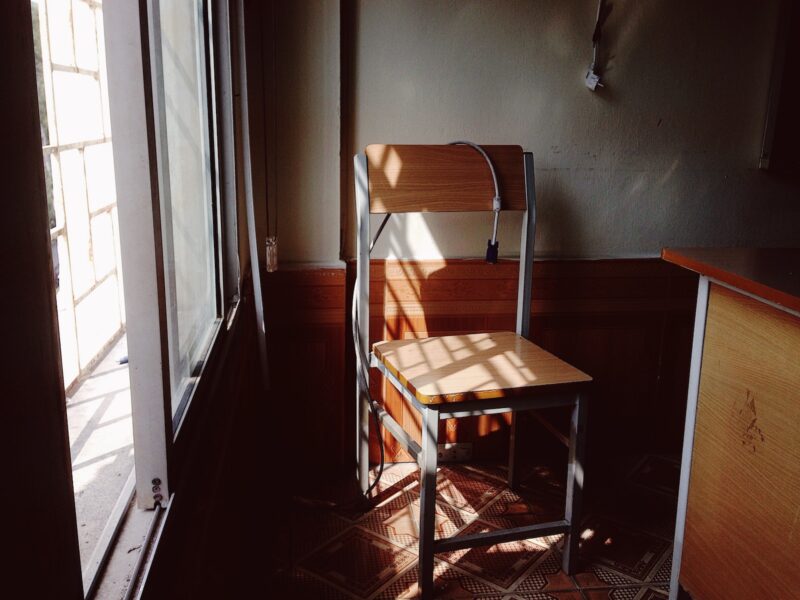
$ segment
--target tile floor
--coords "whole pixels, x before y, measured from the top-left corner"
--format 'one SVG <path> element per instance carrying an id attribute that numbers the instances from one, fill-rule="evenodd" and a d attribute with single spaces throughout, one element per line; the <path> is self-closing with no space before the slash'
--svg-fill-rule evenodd
<path id="1" fill-rule="evenodd" d="M 608 503 L 598 502 L 583 520 L 580 570 L 572 577 L 561 571 L 560 535 L 544 538 L 438 554 L 434 571 L 438 598 L 600 600 L 653 600 L 666 598 L 670 573 L 675 499 L 673 491 L 660 484 L 648 486 L 648 477 L 665 469 L 656 457 L 633 468 L 625 490 Z M 283 532 L 283 550 L 271 584 L 281 598 L 388 599 L 416 597 L 419 484 L 417 466 L 408 462 L 388 465 L 371 506 L 321 505 L 297 498 Z M 439 470 L 436 524 L 438 537 L 510 527 L 559 518 L 563 513 L 563 476 L 546 468 L 533 469 L 517 494 L 507 489 L 502 466 L 448 465 Z"/>
<path id="2" fill-rule="evenodd" d="M 124 335 L 67 400 L 67 420 L 71 453 L 73 482 L 82 567 L 86 568 L 89 563 L 115 504 L 134 468 L 134 459 L 128 366 L 119 364 L 118 359 L 128 353 Z"/>

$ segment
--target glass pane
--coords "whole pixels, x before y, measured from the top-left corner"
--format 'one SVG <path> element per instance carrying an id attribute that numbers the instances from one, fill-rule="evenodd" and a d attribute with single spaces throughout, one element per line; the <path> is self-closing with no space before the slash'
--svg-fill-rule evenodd
<path id="1" fill-rule="evenodd" d="M 156 99 L 159 118 L 162 224 L 169 333 L 172 407 L 174 414 L 189 394 L 205 357 L 218 314 L 217 297 L 218 283 L 215 244 L 215 226 L 210 151 L 208 88 L 206 80 L 204 2 L 197 0 L 171 0 L 154 3 L 158 23 L 154 24 L 157 42 L 154 51 L 156 66 Z"/>

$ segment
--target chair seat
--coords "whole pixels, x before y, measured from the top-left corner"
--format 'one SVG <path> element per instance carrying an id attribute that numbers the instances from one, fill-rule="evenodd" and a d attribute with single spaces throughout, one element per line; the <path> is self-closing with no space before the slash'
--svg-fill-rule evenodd
<path id="1" fill-rule="evenodd" d="M 422 404 L 440 404 L 515 396 L 529 396 L 554 386 L 567 386 L 582 385 L 591 381 L 591 377 L 521 336 L 511 332 L 496 332 L 380 342 L 373 345 L 373 354 Z"/>

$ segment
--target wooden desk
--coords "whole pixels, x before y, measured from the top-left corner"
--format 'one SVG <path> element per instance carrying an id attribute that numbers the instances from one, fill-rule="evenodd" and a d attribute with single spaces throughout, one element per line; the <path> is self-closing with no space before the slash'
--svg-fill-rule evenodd
<path id="1" fill-rule="evenodd" d="M 800 250 L 706 249 L 664 249 L 662 258 L 700 273 L 689 389 L 670 598 L 677 598 L 678 582 L 695 600 L 800 598 Z"/>

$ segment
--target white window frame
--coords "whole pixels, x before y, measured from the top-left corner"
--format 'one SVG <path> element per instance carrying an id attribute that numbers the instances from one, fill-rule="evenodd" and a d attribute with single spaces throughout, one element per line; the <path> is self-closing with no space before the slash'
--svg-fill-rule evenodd
<path id="1" fill-rule="evenodd" d="M 114 156 L 128 332 L 128 349 L 135 460 L 137 505 L 145 510 L 167 505 L 170 497 L 169 458 L 172 446 L 191 405 L 191 393 L 173 417 L 171 399 L 168 329 L 159 185 L 158 128 L 150 57 L 153 40 L 153 29 L 148 18 L 155 4 L 152 0 L 105 0 L 104 12 L 111 126 L 115 141 Z M 217 195 L 216 216 L 220 223 L 217 232 L 219 275 L 221 283 L 221 318 L 217 320 L 205 361 L 221 341 L 220 333 L 236 309 L 240 295 L 241 275 L 239 271 L 236 214 L 236 184 L 233 139 L 233 111 L 229 27 L 224 21 L 228 14 L 228 0 L 208 0 L 212 7 L 212 13 L 223 21 L 219 26 L 210 17 L 207 31 L 213 83 L 209 91 L 209 110 L 213 115 L 211 138 L 212 163 L 215 177 L 212 183 Z M 202 379 L 206 364 L 197 379 Z"/>

